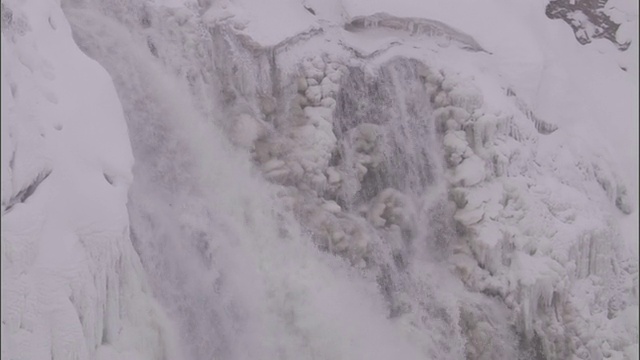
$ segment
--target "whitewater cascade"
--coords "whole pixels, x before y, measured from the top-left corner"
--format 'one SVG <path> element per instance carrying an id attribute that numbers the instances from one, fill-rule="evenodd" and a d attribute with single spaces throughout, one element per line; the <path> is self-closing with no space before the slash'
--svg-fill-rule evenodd
<path id="1" fill-rule="evenodd" d="M 93 255 L 92 278 L 76 279 L 70 269 L 65 283 L 54 282 L 44 289 L 58 294 L 64 313 L 36 306 L 36 328 L 53 321 L 50 338 L 23 326 L 20 298 L 31 291 L 19 287 L 20 262 L 4 265 L 22 230 L 4 232 L 4 224 L 20 224 L 6 208 L 29 209 L 35 191 L 5 188 L 5 166 L 15 161 L 5 157 L 5 119 L 3 123 L 3 360 L 17 358 L 50 358 L 213 359 L 537 359 L 597 358 L 630 359 L 638 353 L 638 265 L 625 251 L 616 218 L 636 211 L 626 186 L 607 157 L 583 142 L 570 139 L 566 129 L 538 114 L 508 81 L 497 81 L 491 52 L 472 36 L 440 21 L 378 12 L 333 16 L 317 2 L 275 4 L 299 20 L 266 34 L 251 28 L 265 21 L 242 19 L 267 8 L 247 1 L 192 2 L 67 0 L 41 11 L 38 17 L 31 8 L 3 1 L 3 18 L 11 5 L 13 27 L 3 27 L 3 58 L 8 34 L 24 64 L 24 26 L 56 32 L 54 24 L 69 22 L 76 45 L 109 73 L 122 108 L 113 117 L 127 122 L 133 166 L 123 128 L 108 137 L 125 162 L 90 167 L 105 184 L 117 188 L 117 197 L 108 194 L 95 201 L 112 201 L 117 210 L 90 219 L 115 218 L 114 235 L 97 246 L 85 239 L 84 251 Z M 54 174 L 70 170 L 55 163 L 32 175 L 38 190 L 55 180 Z M 91 220 L 97 237 L 109 234 L 107 225 Z M 3 120 L 9 77 L 3 61 Z M 5 307 L 4 287 L 20 295 L 9 298 L 15 306 Z M 40 344 L 37 355 L 19 355 L 34 342 Z M 19 130 L 18 140 L 30 145 L 29 130 Z M 345 0 L 340 11 L 357 11 Z M 69 163 L 72 151 L 56 155 Z M 47 282 L 47 276 L 33 275 L 35 281 Z M 71 302 L 63 289 L 72 286 Z M 49 92 L 41 96 L 56 104 Z"/>
<path id="2" fill-rule="evenodd" d="M 421 358 L 426 350 L 436 355 L 439 347 L 444 347 L 456 357 L 462 357 L 463 342 L 452 344 L 459 331 L 448 329 L 447 319 L 437 320 L 445 331 L 438 346 L 429 337 L 407 341 L 400 326 L 386 319 L 388 304 L 377 289 L 376 274 L 349 267 L 347 263 L 317 249 L 292 216 L 284 211 L 284 201 L 278 198 L 279 189 L 256 177 L 248 157 L 234 150 L 222 134 L 193 106 L 188 88 L 170 76 L 166 76 L 146 48 L 140 49 L 121 25 L 99 13 L 70 9 L 67 13 L 74 27 L 78 44 L 110 71 L 120 95 L 131 132 L 132 148 L 138 163 L 134 166 L 134 183 L 131 188 L 130 209 L 133 242 L 140 254 L 158 298 L 168 309 L 170 317 L 177 318 L 186 358 L 335 358 Z M 442 316 L 457 316 L 444 300 L 423 306 L 441 306 Z M 433 296 L 424 289 L 415 289 L 424 292 L 424 301 Z"/>

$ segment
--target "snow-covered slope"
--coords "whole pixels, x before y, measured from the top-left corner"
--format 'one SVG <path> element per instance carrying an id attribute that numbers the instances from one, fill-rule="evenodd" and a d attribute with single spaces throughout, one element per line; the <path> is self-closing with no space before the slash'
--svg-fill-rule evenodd
<path id="1" fill-rule="evenodd" d="M 162 311 L 151 297 L 139 259 L 130 242 L 126 204 L 133 159 L 121 106 L 110 78 L 103 68 L 80 51 L 71 37 L 71 30 L 58 4 L 54 1 L 2 2 L 2 342 L 2 359 L 160 359 L 169 356 L 168 328 Z"/>
<path id="2" fill-rule="evenodd" d="M 622 52 L 604 38 L 582 46 L 567 23 L 547 18 L 544 1 L 274 0 L 169 1 L 63 0 L 64 17 L 58 8 L 3 2 L 2 195 L 3 359 L 23 354 L 26 348 L 77 352 L 77 358 L 103 358 L 267 359 L 632 359 L 638 357 L 638 190 L 637 35 L 628 33 L 629 24 L 637 23 L 637 8 L 611 3 L 606 11 L 622 25 L 619 44 L 631 39 L 630 50 Z M 172 322 L 168 323 L 150 295 L 151 291 Z M 76 44 L 99 65 L 81 54 Z"/>

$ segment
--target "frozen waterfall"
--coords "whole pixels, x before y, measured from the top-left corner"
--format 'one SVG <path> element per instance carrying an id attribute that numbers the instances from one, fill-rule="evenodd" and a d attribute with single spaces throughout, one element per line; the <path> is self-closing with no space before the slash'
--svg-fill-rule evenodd
<path id="1" fill-rule="evenodd" d="M 628 226 L 637 218 L 637 178 L 629 177 L 632 156 L 616 149 L 616 144 L 638 144 L 625 130 L 636 115 L 628 110 L 638 87 L 629 81 L 630 59 L 597 41 L 583 47 L 565 25 L 545 18 L 544 4 L 467 1 L 355 0 L 97 0 L 29 1 L 2 0 L 2 359 L 246 360 L 251 359 L 516 359 L 521 360 L 632 359 L 638 355 L 638 258 L 629 251 L 637 237 Z M 607 39 L 615 39 L 615 28 L 608 28 Z M 633 49 L 635 40 L 619 40 Z"/>
<path id="2" fill-rule="evenodd" d="M 235 150 L 218 128 L 198 110 L 185 82 L 165 72 L 151 52 L 138 46 L 127 29 L 117 22 L 92 9 L 67 9 L 78 45 L 106 68 L 113 78 L 126 114 L 136 161 L 129 205 L 133 243 L 140 255 L 156 296 L 176 323 L 184 356 L 188 359 L 253 359 L 258 358 L 301 359 L 356 359 L 423 358 L 427 352 L 438 355 L 438 340 L 456 357 L 461 357 L 462 342 L 454 321 L 444 334 L 428 334 L 408 340 L 402 324 L 389 320 L 386 300 L 378 290 L 374 272 L 352 268 L 345 262 L 315 248 L 308 233 L 304 233 L 291 214 L 284 211 L 277 187 L 262 180 L 251 167 L 249 157 Z M 429 298 L 436 284 L 426 282 L 423 289 L 425 306 L 442 308 L 442 317 L 452 317 L 449 304 Z"/>

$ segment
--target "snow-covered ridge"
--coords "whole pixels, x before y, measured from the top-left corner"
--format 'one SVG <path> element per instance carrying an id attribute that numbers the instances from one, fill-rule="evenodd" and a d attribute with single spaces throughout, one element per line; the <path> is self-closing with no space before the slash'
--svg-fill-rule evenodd
<path id="1" fill-rule="evenodd" d="M 354 31 L 363 30 L 369 28 L 383 28 L 391 30 L 400 30 L 405 31 L 413 36 L 424 34 L 430 37 L 442 37 L 459 42 L 462 48 L 473 51 L 484 51 L 480 45 L 472 37 L 457 30 L 441 22 L 433 20 L 418 18 L 405 18 L 393 16 L 385 13 L 377 13 L 369 16 L 357 16 L 351 19 L 351 21 L 345 25 L 345 29 L 349 31 Z"/>
<path id="2" fill-rule="evenodd" d="M 126 204 L 133 160 L 122 110 L 109 75 L 94 61 L 86 57 L 74 44 L 69 26 L 58 4 L 53 1 L 2 2 L 2 349 L 2 359 L 158 359 L 170 356 L 169 329 L 162 311 L 151 297 L 139 259 L 131 245 Z"/>

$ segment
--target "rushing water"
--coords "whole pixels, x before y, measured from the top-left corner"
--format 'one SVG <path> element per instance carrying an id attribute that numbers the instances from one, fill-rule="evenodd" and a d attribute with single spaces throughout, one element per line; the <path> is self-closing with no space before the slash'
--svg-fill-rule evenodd
<path id="1" fill-rule="evenodd" d="M 421 64 L 410 60 L 395 60 L 379 71 L 374 85 L 367 85 L 360 69 L 351 69 L 338 98 L 334 131 L 341 141 L 340 154 L 346 168 L 353 159 L 349 131 L 363 124 L 381 127 L 389 150 L 378 168 L 365 178 L 360 192 L 337 199 L 348 209 L 367 201 L 390 186 L 412 196 L 417 224 L 412 232 L 402 235 L 409 248 L 399 255 L 385 243 L 386 233 L 374 233 L 375 263 L 366 269 L 356 269 L 343 259 L 318 249 L 295 215 L 285 210 L 277 196 L 279 187 L 265 181 L 252 165 L 250 157 L 230 144 L 220 126 L 225 111 L 215 111 L 216 100 L 195 93 L 185 80 L 175 75 L 135 35 L 134 29 L 99 8 L 76 8 L 68 3 L 65 10 L 79 46 L 111 73 L 126 115 L 136 164 L 129 202 L 132 237 L 154 292 L 176 326 L 183 359 L 385 359 L 464 358 L 463 330 L 466 326 L 457 312 L 461 301 L 473 302 L 470 296 L 460 300 L 461 287 L 430 253 L 454 234 L 447 220 L 446 192 L 441 180 L 443 170 L 428 98 L 418 75 Z M 498 305 L 488 302 L 479 313 L 490 311 L 493 321 L 505 321 Z M 212 75 L 207 80 L 213 90 L 222 82 Z M 513 356 L 511 345 L 504 345 L 502 356 Z M 166 43 L 151 47 L 177 48 L 179 44 Z M 197 66 L 206 56 L 184 66 Z M 504 344 L 515 344 L 508 333 Z"/>

